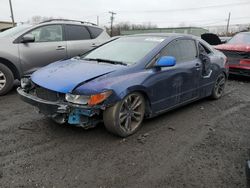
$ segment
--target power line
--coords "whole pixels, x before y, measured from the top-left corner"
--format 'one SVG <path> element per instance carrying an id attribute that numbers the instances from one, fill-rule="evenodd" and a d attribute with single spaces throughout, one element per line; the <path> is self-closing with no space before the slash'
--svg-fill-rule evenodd
<path id="1" fill-rule="evenodd" d="M 168 21 L 152 21 L 146 20 L 148 21 L 131 21 L 131 23 L 141 24 L 148 23 L 158 23 L 173 24 L 179 22 L 177 21 L 170 21 L 172 22 Z M 206 19 L 208 20 L 195 20 L 187 21 L 183 20 L 180 22 L 197 22 L 195 23 L 204 22 L 211 22 L 211 20 L 216 21 L 224 21 L 227 19 L 208 19 L 210 20 Z M 124 21 L 120 21 L 118 22 L 122 22 Z"/>
<path id="2" fill-rule="evenodd" d="M 216 5 L 203 6 L 190 8 L 173 9 L 157 10 L 129 10 L 119 11 L 119 13 L 146 13 L 144 12 L 149 13 L 153 13 L 166 12 L 183 11 L 189 11 L 202 9 L 217 8 L 223 7 L 224 8 L 226 6 L 236 6 L 244 4 L 250 4 L 250 2 L 249 1 L 245 1 L 243 2 L 231 3 Z"/>
<path id="3" fill-rule="evenodd" d="M 107 12 L 100 12 L 100 13 L 88 15 L 84 16 L 86 18 L 90 18 L 94 17 L 97 18 L 95 17 L 100 16 L 104 14 L 107 14 Z"/>
<path id="4" fill-rule="evenodd" d="M 198 23 L 203 22 L 201 23 L 208 22 L 217 22 L 215 23 L 220 22 L 224 22 L 228 20 L 226 18 L 222 19 L 224 18 L 220 19 L 209 19 L 193 20 L 181 20 L 180 22 L 193 22 Z M 139 24 L 148 23 L 157 23 L 172 24 L 177 23 L 180 21 L 160 21 L 149 20 L 145 21 L 131 21 L 129 22 Z M 236 20 L 245 19 L 249 19 L 250 17 L 233 17 L 229 19 L 232 20 Z M 119 20 L 119 22 L 124 22 L 121 20 Z"/>

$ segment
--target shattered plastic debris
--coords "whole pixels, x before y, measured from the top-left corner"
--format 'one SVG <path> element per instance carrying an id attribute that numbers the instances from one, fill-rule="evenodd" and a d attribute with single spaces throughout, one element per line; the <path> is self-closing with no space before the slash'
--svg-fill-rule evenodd
<path id="1" fill-rule="evenodd" d="M 210 127 L 209 126 L 209 130 L 214 132 L 216 130 L 214 128 Z"/>
<path id="2" fill-rule="evenodd" d="M 174 131 L 175 131 L 175 128 L 171 127 L 168 127 L 169 130 Z"/>

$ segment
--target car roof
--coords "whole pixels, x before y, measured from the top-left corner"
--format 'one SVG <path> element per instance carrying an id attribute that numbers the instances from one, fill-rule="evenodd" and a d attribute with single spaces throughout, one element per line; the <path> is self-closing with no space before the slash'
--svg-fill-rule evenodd
<path id="1" fill-rule="evenodd" d="M 100 28 L 102 28 L 97 25 L 93 23 L 89 22 L 75 20 L 61 19 L 50 19 L 52 20 L 48 20 L 41 22 L 38 24 L 36 25 L 43 25 L 58 24 L 66 24 L 77 25 L 81 25 L 95 27 Z"/>
<path id="2" fill-rule="evenodd" d="M 142 33 L 144 34 L 140 34 L 126 35 L 121 37 L 138 37 L 136 36 L 141 37 L 161 37 L 166 38 L 170 37 L 172 38 L 187 37 L 194 39 L 195 39 L 199 40 L 200 38 L 196 36 L 190 34 L 176 33 Z"/>
<path id="3" fill-rule="evenodd" d="M 193 35 L 178 33 L 144 33 L 142 34 L 134 34 L 134 36 L 156 36 L 163 37 L 178 36 L 191 36 Z"/>

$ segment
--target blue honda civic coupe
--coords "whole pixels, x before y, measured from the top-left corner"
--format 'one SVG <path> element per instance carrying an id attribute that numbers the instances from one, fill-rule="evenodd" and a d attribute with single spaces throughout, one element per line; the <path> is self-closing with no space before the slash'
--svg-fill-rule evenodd
<path id="1" fill-rule="evenodd" d="M 220 52 L 214 49 L 208 44 L 200 38 L 191 35 L 177 34 L 143 34 L 137 35 L 125 36 L 116 38 L 96 48 L 81 56 L 66 60 L 58 61 L 38 70 L 29 77 L 21 79 L 21 86 L 17 90 L 23 100 L 39 108 L 40 112 L 51 118 L 56 122 L 61 124 L 65 123 L 86 128 L 95 127 L 98 123 L 103 122 L 107 130 L 118 136 L 126 137 L 136 132 L 140 127 L 144 118 L 150 118 L 205 97 L 210 97 L 218 100 L 223 94 L 224 89 L 228 74 L 228 66 L 226 57 Z"/>

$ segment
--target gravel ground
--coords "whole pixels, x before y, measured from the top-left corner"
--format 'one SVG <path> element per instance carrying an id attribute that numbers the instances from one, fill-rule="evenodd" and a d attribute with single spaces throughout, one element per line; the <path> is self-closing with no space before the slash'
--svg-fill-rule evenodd
<path id="1" fill-rule="evenodd" d="M 121 139 L 108 133 L 102 125 L 87 131 L 76 127 L 57 125 L 36 112 L 31 106 L 20 101 L 15 91 L 6 96 L 0 98 L 0 187 L 88 187 L 167 187 L 171 188 L 190 187 L 224 188 L 236 187 L 234 188 L 245 187 L 245 176 L 244 167 L 248 148 L 250 148 L 250 79 L 242 78 L 234 78 L 229 80 L 224 97 L 217 101 L 205 99 L 149 120 L 144 121 L 142 129 L 136 134 L 126 139 Z"/>

